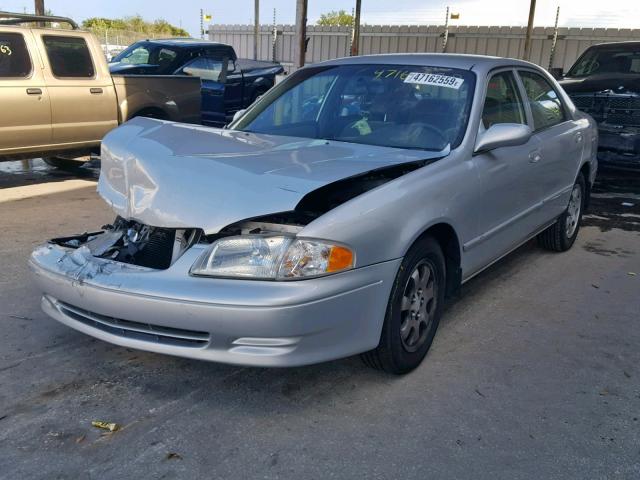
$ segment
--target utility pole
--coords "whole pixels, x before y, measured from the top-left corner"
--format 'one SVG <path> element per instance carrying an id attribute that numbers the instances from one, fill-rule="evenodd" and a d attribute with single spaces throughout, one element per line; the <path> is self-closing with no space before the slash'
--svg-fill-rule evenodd
<path id="1" fill-rule="evenodd" d="M 351 56 L 357 56 L 359 53 L 360 24 L 361 10 L 361 0 L 356 0 L 356 3 L 354 16 L 352 36 L 351 52 Z"/>
<path id="2" fill-rule="evenodd" d="M 560 6 L 557 6 L 557 8 L 554 28 L 554 32 L 552 40 L 552 44 L 550 53 L 549 66 L 550 71 L 553 66 L 553 62 L 555 54 L 556 44 L 557 46 L 558 30 L 559 16 L 560 10 Z"/>
<path id="3" fill-rule="evenodd" d="M 307 2 L 307 0 L 296 0 L 296 18 L 295 41 L 295 67 L 298 68 L 303 67 L 305 63 L 306 43 Z"/>
<path id="4" fill-rule="evenodd" d="M 254 0 L 254 37 L 253 54 L 254 60 L 258 60 L 258 52 L 259 30 L 259 0 Z"/>
<path id="5" fill-rule="evenodd" d="M 524 50 L 524 54 L 523 59 L 527 61 L 530 59 L 531 43 L 531 39 L 534 20 L 536 3 L 536 0 L 530 0 L 530 8 L 527 27 L 525 41 Z"/>
<path id="6" fill-rule="evenodd" d="M 201 39 L 204 39 L 204 14 L 203 9 L 200 9 L 200 27 Z"/>
<path id="7" fill-rule="evenodd" d="M 272 40 L 272 62 L 276 62 L 277 37 L 277 33 L 276 14 L 276 8 L 274 8 L 273 11 L 273 19 Z"/>
<path id="8" fill-rule="evenodd" d="M 44 0 L 35 0 L 35 15 L 45 15 Z"/>
<path id="9" fill-rule="evenodd" d="M 448 44 L 449 28 L 449 16 L 450 8 L 448 5 L 446 8 L 446 16 L 445 21 L 443 38 L 442 47 L 442 53 L 446 52 L 447 42 Z"/>
<path id="10" fill-rule="evenodd" d="M 34 3 L 35 15 L 41 15 L 41 16 L 45 15 L 45 13 L 44 0 L 34 0 Z M 37 25 L 39 27 L 44 27 L 46 23 L 42 22 L 38 22 Z"/>

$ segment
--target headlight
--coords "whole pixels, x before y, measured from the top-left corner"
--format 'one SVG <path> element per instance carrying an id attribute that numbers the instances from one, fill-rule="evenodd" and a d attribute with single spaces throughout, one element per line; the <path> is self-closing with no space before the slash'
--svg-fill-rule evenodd
<path id="1" fill-rule="evenodd" d="M 223 238 L 215 242 L 195 263 L 191 269 L 193 275 L 224 277 L 235 277 L 259 279 L 292 279 L 318 276 L 354 268 L 354 256 L 352 251 L 346 247 L 316 240 L 297 239 L 289 236 L 273 236 L 248 235 Z"/>

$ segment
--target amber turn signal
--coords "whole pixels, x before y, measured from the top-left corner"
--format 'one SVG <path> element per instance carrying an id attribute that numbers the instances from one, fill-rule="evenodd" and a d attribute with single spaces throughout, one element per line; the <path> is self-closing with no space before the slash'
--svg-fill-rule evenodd
<path id="1" fill-rule="evenodd" d="M 353 253 L 347 248 L 340 246 L 332 246 L 328 259 L 327 272 L 333 272 L 343 270 L 349 268 L 353 266 Z"/>

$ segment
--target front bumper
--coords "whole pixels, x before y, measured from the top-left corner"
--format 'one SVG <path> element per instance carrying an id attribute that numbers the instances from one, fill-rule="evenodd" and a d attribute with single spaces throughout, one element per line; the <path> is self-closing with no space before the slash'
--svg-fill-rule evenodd
<path id="1" fill-rule="evenodd" d="M 622 127 L 620 128 L 610 127 L 600 124 L 599 129 L 598 160 L 604 166 L 633 169 L 635 170 L 640 169 L 640 127 Z"/>
<path id="2" fill-rule="evenodd" d="M 390 291 L 401 260 L 393 260 L 325 277 L 299 281 L 280 282 L 206 278 L 188 276 L 189 269 L 205 247 L 196 244 L 166 270 L 155 270 L 93 257 L 74 255 L 78 251 L 54 245 L 47 245 L 34 250 L 29 262 L 36 283 L 43 292 L 42 309 L 51 317 L 83 333 L 122 346 L 177 356 L 235 364 L 259 366 L 296 366 L 331 360 L 363 352 L 377 347 Z"/>

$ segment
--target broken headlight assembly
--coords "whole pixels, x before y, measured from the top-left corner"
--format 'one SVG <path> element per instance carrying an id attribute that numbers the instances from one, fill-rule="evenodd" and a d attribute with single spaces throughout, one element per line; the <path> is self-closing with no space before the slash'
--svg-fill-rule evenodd
<path id="1" fill-rule="evenodd" d="M 351 269 L 355 267 L 355 256 L 351 249 L 325 241 L 297 238 L 285 235 L 242 235 L 225 237 L 214 242 L 195 263 L 191 269 L 191 274 L 197 276 L 228 277 L 252 279 L 291 280 L 321 276 Z"/>

